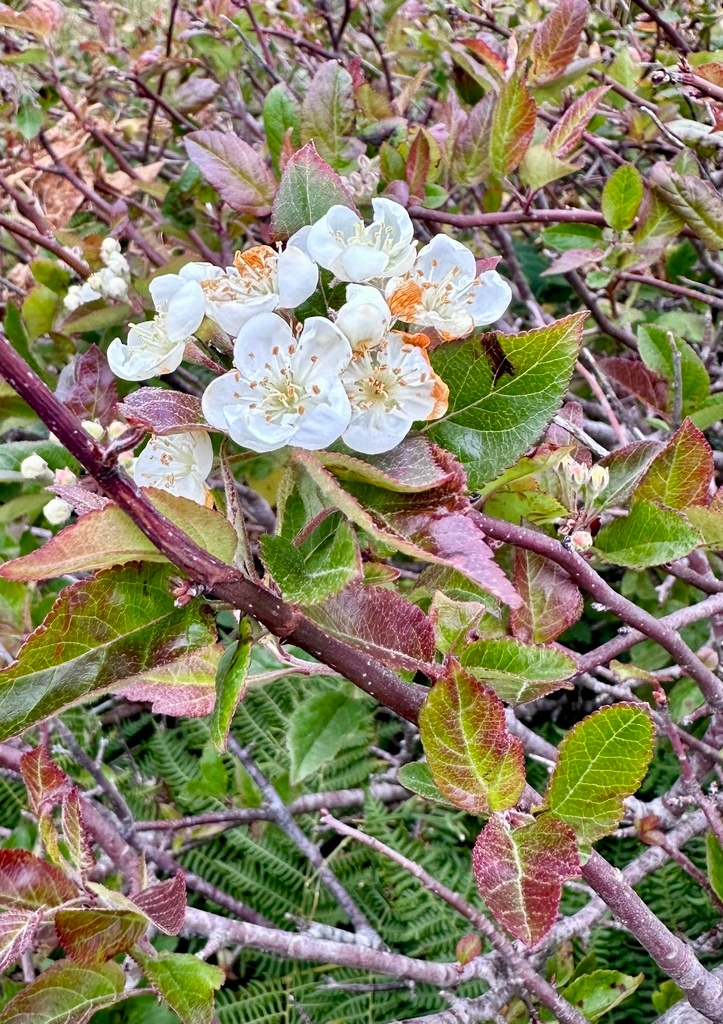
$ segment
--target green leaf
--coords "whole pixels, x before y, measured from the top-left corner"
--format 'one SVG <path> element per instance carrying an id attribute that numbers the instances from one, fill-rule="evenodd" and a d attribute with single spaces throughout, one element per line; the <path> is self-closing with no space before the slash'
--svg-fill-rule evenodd
<path id="1" fill-rule="evenodd" d="M 59 295 L 43 284 L 38 284 L 30 290 L 24 300 L 21 309 L 22 316 L 29 338 L 33 341 L 51 330 L 59 301 Z"/>
<path id="2" fill-rule="evenodd" d="M 159 666 L 153 666 L 136 675 L 120 679 L 112 687 L 113 692 L 125 697 L 129 701 L 151 702 L 153 714 L 181 717 L 202 717 L 212 713 L 215 705 L 215 681 L 223 650 L 219 643 L 186 653 L 180 658 Z"/>
<path id="3" fill-rule="evenodd" d="M 109 328 L 125 326 L 133 315 L 133 310 L 130 305 L 115 303 L 111 305 L 103 304 L 93 309 L 91 304 L 86 304 L 77 310 L 70 313 L 60 324 L 60 329 L 66 334 L 71 334 L 91 332 L 102 332 Z M 96 305 L 103 300 L 97 300 L 93 305 Z"/>
<path id="4" fill-rule="evenodd" d="M 708 878 L 714 891 L 719 898 L 723 900 L 723 849 L 717 837 L 710 831 L 706 837 L 706 861 Z"/>
<path id="5" fill-rule="evenodd" d="M 543 230 L 541 236 L 544 243 L 562 251 L 582 249 L 591 249 L 601 247 L 603 240 L 602 229 L 595 225 L 570 223 L 551 226 Z"/>
<path id="6" fill-rule="evenodd" d="M 59 260 L 38 258 L 29 263 L 33 276 L 38 283 L 47 287 L 57 294 L 64 294 L 72 278 L 71 272 Z"/>
<path id="7" fill-rule="evenodd" d="M 613 831 L 622 816 L 624 799 L 634 794 L 645 776 L 653 751 L 654 729 L 650 714 L 640 705 L 621 703 L 598 710 L 574 726 L 565 736 L 558 749 L 559 757 L 545 795 L 547 807 L 575 830 L 579 840 L 584 843 L 592 843 Z"/>
<path id="8" fill-rule="evenodd" d="M 567 108 L 562 116 L 553 126 L 548 137 L 545 142 L 545 147 L 551 152 L 562 158 L 573 151 L 582 139 L 583 134 L 599 103 L 608 91 L 611 86 L 603 85 L 585 92 Z"/>
<path id="9" fill-rule="evenodd" d="M 696 428 L 690 419 L 686 419 L 654 460 L 634 493 L 633 500 L 647 499 L 675 509 L 683 509 L 689 505 L 703 505 L 707 501 L 714 470 L 712 449 L 702 432 Z"/>
<path id="10" fill-rule="evenodd" d="M 307 605 L 317 604 L 338 593 L 348 584 L 361 576 L 361 560 L 356 536 L 350 524 L 339 514 L 332 514 L 323 521 L 299 547 L 284 537 L 265 535 L 260 538 L 261 556 L 267 569 L 287 599 Z"/>
<path id="11" fill-rule="evenodd" d="M 434 782 L 444 796 L 457 806 L 471 813 L 485 815 L 515 806 L 525 786 L 524 753 L 521 742 L 507 731 L 503 706 L 497 695 L 452 663 L 444 676 L 435 683 L 420 712 L 420 734 Z"/>
<path id="12" fill-rule="evenodd" d="M 563 401 L 576 361 L 586 313 L 577 313 L 543 328 L 516 335 L 483 335 L 439 346 L 431 354 L 434 369 L 450 387 L 450 404 L 446 416 L 428 429 L 427 436 L 457 456 L 467 471 L 469 488 L 478 490 L 509 466 L 537 440 Z"/>
<path id="13" fill-rule="evenodd" d="M 489 154 L 490 132 L 494 107 L 494 96 L 488 95 L 473 107 L 455 142 L 450 179 L 457 185 L 475 186 L 484 183 L 489 176 Z"/>
<path id="14" fill-rule="evenodd" d="M 700 534 L 704 546 L 716 550 L 723 548 L 723 508 L 716 504 L 709 507 L 695 506 L 688 507 L 684 511 L 685 517 Z"/>
<path id="15" fill-rule="evenodd" d="M 290 780 L 292 785 L 297 785 L 313 773 L 322 765 L 332 760 L 343 746 L 347 746 L 368 717 L 368 708 L 364 702 L 349 695 L 346 686 L 337 690 L 313 694 L 300 703 L 293 713 L 287 735 L 291 764 Z"/>
<path id="16" fill-rule="evenodd" d="M 632 492 L 661 448 L 661 442 L 650 440 L 635 442 L 618 449 L 601 459 L 600 465 L 607 469 L 609 474 L 609 482 L 605 489 L 595 497 L 592 508 L 601 510 L 620 505 Z"/>
<path id="17" fill-rule="evenodd" d="M 344 153 L 346 146 L 346 137 L 353 132 L 355 111 L 352 75 L 335 60 L 329 60 L 319 66 L 306 91 L 301 110 L 301 133 L 303 142 L 313 141 L 320 156 L 334 168 L 339 169 L 344 163 Z"/>
<path id="18" fill-rule="evenodd" d="M 440 591 L 436 591 L 428 614 L 434 626 L 437 648 L 443 654 L 459 654 L 467 645 L 470 632 L 476 628 L 487 609 L 485 605 L 476 601 L 467 602 L 453 600 Z"/>
<path id="19" fill-rule="evenodd" d="M 196 601 L 178 609 L 169 590 L 167 570 L 164 566 L 129 567 L 107 572 L 68 587 L 62 591 L 40 629 L 32 634 L 21 650 L 17 661 L 0 673 L 0 740 L 16 735 L 63 709 L 111 687 L 119 678 L 177 658 L 187 651 L 206 645 L 216 638 L 204 613 Z"/>
<path id="20" fill-rule="evenodd" d="M 490 174 L 493 180 L 499 180 L 519 165 L 532 139 L 536 117 L 536 105 L 527 88 L 521 72 L 516 72 L 502 86 L 492 116 L 490 129 L 488 158 Z"/>
<path id="21" fill-rule="evenodd" d="M 54 922 L 59 941 L 65 953 L 78 963 L 86 965 L 103 963 L 120 953 L 129 951 L 148 929 L 148 920 L 139 913 L 114 909 L 94 909 L 68 908 L 58 911 L 54 918 Z"/>
<path id="22" fill-rule="evenodd" d="M 641 500 L 635 503 L 627 516 L 613 520 L 600 531 L 595 540 L 595 549 L 607 562 L 635 569 L 658 565 L 684 557 L 701 544 L 703 540 L 700 533 L 682 516 L 672 510 L 664 509 L 648 501 Z"/>
<path id="23" fill-rule="evenodd" d="M 222 986 L 226 976 L 221 968 L 204 962 L 193 955 L 164 952 L 154 959 L 136 950 L 133 954 L 153 988 L 157 990 L 184 1024 L 211 1024 L 214 1011 L 214 991 Z"/>
<path id="24" fill-rule="evenodd" d="M 683 220 L 649 188 L 645 193 L 640 207 L 637 226 L 632 238 L 635 261 L 639 260 L 641 254 L 662 252 L 669 241 L 675 238 L 683 224 Z"/>
<path id="25" fill-rule="evenodd" d="M 77 471 L 79 467 L 75 459 L 60 445 L 50 441 L 18 441 L 0 444 L 0 483 L 17 482 L 26 481 L 19 470 L 23 461 L 31 455 L 37 454 L 46 461 L 51 470 L 61 469 L 66 467 Z M 46 500 L 50 500 L 49 494 Z"/>
<path id="26" fill-rule="evenodd" d="M 211 741 L 218 752 L 226 750 L 229 732 L 235 711 L 246 692 L 248 671 L 250 666 L 253 641 L 251 622 L 245 616 L 239 622 L 239 638 L 224 654 L 218 666 L 215 683 L 216 698 L 212 718 L 209 728 Z"/>
<path id="27" fill-rule="evenodd" d="M 575 56 L 580 43 L 581 36 L 590 12 L 589 4 L 584 0 L 560 0 L 538 27 L 532 40 L 532 78 L 535 83 L 541 83 L 557 78 L 565 71 Z"/>
<path id="28" fill-rule="evenodd" d="M 189 157 L 199 168 L 204 177 L 232 209 L 261 217 L 270 214 L 277 184 L 272 172 L 261 155 L 242 139 L 230 132 L 203 130 L 188 133 L 183 140 Z"/>
<path id="29" fill-rule="evenodd" d="M 265 134 L 275 171 L 279 174 L 280 166 L 280 157 L 286 133 L 290 130 L 292 141 L 297 148 L 301 145 L 300 134 L 300 113 L 298 104 L 285 83 L 279 81 L 268 93 L 264 102 L 263 111 L 263 118 Z"/>
<path id="30" fill-rule="evenodd" d="M 411 792 L 429 801 L 452 806 L 444 797 L 435 784 L 427 762 L 412 762 L 400 766 L 397 772 L 397 781 Z"/>
<path id="31" fill-rule="evenodd" d="M 528 646 L 510 636 L 497 639 L 481 640 L 468 646 L 462 654 L 461 663 L 470 675 L 486 683 L 505 703 L 516 704 L 525 703 L 564 686 L 564 681 L 574 675 L 577 668 L 575 660 L 554 647 L 538 646 Z"/>
<path id="32" fill-rule="evenodd" d="M 579 855 L 574 830 L 562 821 L 548 814 L 535 818 L 513 812 L 510 820 L 499 814 L 492 815 L 476 841 L 472 857 L 472 869 L 479 891 L 497 922 L 529 947 L 536 945 L 550 930 L 558 915 L 563 882 L 580 875 Z"/>
<path id="33" fill-rule="evenodd" d="M 86 1024 L 97 1010 L 115 1003 L 122 995 L 125 984 L 125 974 L 120 965 L 114 962 L 88 967 L 63 960 L 51 965 L 8 1003 L 0 1014 L 0 1024 Z"/>
<path id="34" fill-rule="evenodd" d="M 681 357 L 681 369 L 683 408 L 684 415 L 694 412 L 708 397 L 710 386 L 708 374 L 703 362 L 688 343 L 672 336 L 669 332 L 651 325 L 641 325 L 637 331 L 639 353 L 646 366 L 671 384 L 675 379 L 672 345 L 676 347 Z"/>
<path id="35" fill-rule="evenodd" d="M 619 232 L 631 227 L 637 214 L 643 195 L 643 185 L 641 175 L 632 164 L 623 164 L 608 179 L 605 184 L 602 195 L 602 211 L 608 225 L 614 230 Z"/>
<path id="36" fill-rule="evenodd" d="M 718 394 L 710 397 L 704 401 L 695 411 L 690 414 L 690 418 L 696 427 L 702 431 L 709 429 L 715 423 L 723 418 L 723 396 Z"/>
<path id="37" fill-rule="evenodd" d="M 33 139 L 38 133 L 43 125 L 44 114 L 42 109 L 37 100 L 26 94 L 22 96 L 15 119 L 18 128 L 22 136 L 27 140 Z"/>
<path id="38" fill-rule="evenodd" d="M 576 978 L 560 993 L 568 1002 L 578 1008 L 583 1015 L 594 1024 L 601 1016 L 618 1005 L 632 994 L 640 985 L 646 977 L 642 973 L 636 976 L 629 976 L 613 970 L 597 970 Z"/>
<path id="39" fill-rule="evenodd" d="M 167 559 L 120 508 L 109 504 L 105 508 L 82 515 L 76 523 L 66 527 L 40 548 L 23 557 L 7 562 L 0 567 L 0 575 L 8 579 L 31 581 L 51 578 L 83 571 L 104 569 L 134 561 L 168 563 Z M 232 563 L 237 540 L 234 528 L 222 514 L 188 499 L 150 488 L 145 491 L 157 509 L 180 527 L 200 546 L 228 564 Z"/>
<path id="40" fill-rule="evenodd" d="M 657 990 L 652 994 L 651 999 L 654 1008 L 658 1014 L 662 1015 L 679 1001 L 684 998 L 684 993 L 674 981 L 668 979 L 660 984 Z"/>
<path id="41" fill-rule="evenodd" d="M 694 176 L 676 173 L 666 162 L 658 162 L 651 170 L 648 177 L 657 195 L 706 245 L 715 250 L 723 248 L 723 200 L 717 190 L 710 182 Z"/>
<path id="42" fill-rule="evenodd" d="M 291 157 L 286 165 L 273 206 L 272 227 L 274 236 L 281 240 L 288 238 L 302 227 L 315 223 L 334 205 L 342 205 L 354 210 L 354 205 L 338 174 L 319 156 L 313 142 L 309 142 Z"/>
<path id="43" fill-rule="evenodd" d="M 528 147 L 520 166 L 520 176 L 523 183 L 535 192 L 552 182 L 580 170 L 579 165 L 555 155 L 546 144 L 535 144 Z"/>

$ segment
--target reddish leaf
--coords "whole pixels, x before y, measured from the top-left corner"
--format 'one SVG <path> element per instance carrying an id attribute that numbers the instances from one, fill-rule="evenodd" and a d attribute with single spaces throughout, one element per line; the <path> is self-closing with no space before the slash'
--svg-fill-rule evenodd
<path id="1" fill-rule="evenodd" d="M 590 9 L 587 0 L 561 0 L 537 28 L 532 45 L 532 78 L 537 84 L 557 77 L 564 72 L 577 53 L 581 37 Z"/>
<path id="2" fill-rule="evenodd" d="M 43 907 L 35 911 L 5 910 L 0 916 L 0 973 L 5 972 L 7 968 L 19 960 L 25 952 L 33 946 L 36 934 L 44 917 Z"/>
<path id="3" fill-rule="evenodd" d="M 102 509 L 111 504 L 111 500 L 81 485 L 55 485 L 47 488 L 68 503 L 76 514 L 80 516 Z"/>
<path id="4" fill-rule="evenodd" d="M 489 165 L 490 173 L 494 179 L 499 179 L 518 167 L 533 137 L 536 118 L 536 104 L 519 72 L 507 80 L 502 87 L 493 113 L 489 141 Z"/>
<path id="5" fill-rule="evenodd" d="M 443 487 L 453 491 L 462 491 L 465 485 L 464 473 L 460 464 L 445 451 L 421 436 L 410 436 L 393 449 L 380 455 L 364 457 L 325 451 L 314 453 L 318 460 L 341 480 L 369 483 L 382 488 L 402 493 L 415 493 Z"/>
<path id="6" fill-rule="evenodd" d="M 624 393 L 633 395 L 646 405 L 656 411 L 665 413 L 668 403 L 668 383 L 650 370 L 640 360 L 621 357 L 605 357 L 598 360 L 599 366 L 612 382 L 618 385 Z"/>
<path id="7" fill-rule="evenodd" d="M 57 906 L 78 896 L 77 888 L 61 869 L 40 859 L 28 851 L 17 849 L 6 850 L 0 848 L 0 905 L 6 908 L 15 908 L 38 909 L 48 906 Z"/>
<path id="8" fill-rule="evenodd" d="M 635 492 L 634 498 L 651 500 L 676 509 L 682 509 L 690 505 L 704 505 L 708 500 L 714 470 L 712 450 L 704 434 L 687 418 L 654 460 Z"/>
<path id="9" fill-rule="evenodd" d="M 205 130 L 192 132 L 186 135 L 184 141 L 189 158 L 198 166 L 203 176 L 218 192 L 224 201 L 234 210 L 259 216 L 265 216 L 271 212 L 273 200 L 277 185 L 272 172 L 261 155 L 242 139 L 229 132 Z"/>
<path id="10" fill-rule="evenodd" d="M 70 779 L 65 772 L 53 763 L 44 747 L 39 747 L 22 755 L 20 762 L 20 771 L 27 790 L 29 803 L 33 814 L 39 818 L 42 812 L 51 808 L 62 800 L 71 787 Z"/>
<path id="11" fill-rule="evenodd" d="M 334 205 L 343 205 L 355 210 L 354 205 L 339 175 L 319 156 L 313 142 L 308 142 L 304 147 L 289 158 L 285 166 L 273 208 L 272 229 L 275 237 L 284 240 L 303 227 L 315 223 Z"/>
<path id="12" fill-rule="evenodd" d="M 469 813 L 487 814 L 514 806 L 522 794 L 525 785 L 524 752 L 521 742 L 506 729 L 504 706 L 497 696 L 452 661 L 448 666 L 445 676 L 436 682 L 420 712 L 420 732 L 427 759 L 435 784 L 446 798 Z"/>
<path id="13" fill-rule="evenodd" d="M 132 901 L 160 931 L 168 935 L 178 935 L 183 924 L 187 904 L 185 879 L 181 870 L 176 875 L 169 879 L 151 886 L 132 896 Z"/>
<path id="14" fill-rule="evenodd" d="M 97 420 L 106 427 L 114 419 L 118 397 L 115 377 L 109 366 L 105 355 L 96 345 L 92 345 L 86 352 L 76 356 L 61 372 L 56 391 L 57 396 L 67 408 L 82 420 Z"/>
<path id="15" fill-rule="evenodd" d="M 468 933 L 457 941 L 455 949 L 455 955 L 457 959 L 462 965 L 466 965 L 481 954 L 482 950 L 482 945 L 480 936 L 475 933 Z"/>
<path id="16" fill-rule="evenodd" d="M 90 837 L 85 824 L 78 788 L 74 787 L 63 799 L 61 811 L 61 824 L 70 862 L 78 871 L 83 879 L 91 870 L 95 864 Z"/>
<path id="17" fill-rule="evenodd" d="M 114 685 L 113 690 L 130 701 L 151 702 L 153 714 L 165 714 L 180 717 L 201 717 L 212 713 L 216 697 L 215 685 L 216 675 L 223 650 L 220 645 L 214 645 L 188 654 L 177 660 L 145 671 L 137 675 L 120 680 Z"/>
<path id="18" fill-rule="evenodd" d="M 563 569 L 548 559 L 518 547 L 515 552 L 515 585 L 523 604 L 510 612 L 510 625 L 514 636 L 526 643 L 546 644 L 554 640 L 579 619 L 583 608 L 583 599 L 580 590 Z"/>
<path id="19" fill-rule="evenodd" d="M 696 65 L 694 70 L 696 75 L 713 84 L 723 87 L 723 63 L 719 62 L 710 62 Z"/>
<path id="20" fill-rule="evenodd" d="M 553 127 L 545 143 L 545 147 L 559 157 L 563 157 L 571 153 L 581 140 L 588 123 L 594 114 L 599 103 L 610 87 L 605 85 L 588 90 L 572 104 Z"/>
<path id="21" fill-rule="evenodd" d="M 428 135 L 421 127 L 415 135 L 409 150 L 405 172 L 411 198 L 421 201 L 425 195 L 425 184 L 429 175 L 431 160 L 431 149 Z"/>
<path id="22" fill-rule="evenodd" d="M 472 860 L 473 872 L 479 891 L 496 920 L 509 932 L 529 946 L 534 946 L 546 935 L 557 918 L 563 882 L 580 875 L 579 857 L 574 830 L 552 815 L 545 815 L 535 820 L 526 815 L 514 814 L 515 823 L 500 815 L 492 816 L 475 843 Z"/>
<path id="23" fill-rule="evenodd" d="M 59 941 L 65 953 L 78 963 L 89 965 L 103 962 L 122 952 L 127 952 L 145 933 L 148 927 L 148 920 L 143 914 L 117 909 L 91 909 L 69 908 L 59 911 L 55 916 L 54 921 Z"/>
<path id="24" fill-rule="evenodd" d="M 338 594 L 306 610 L 326 631 L 363 650 L 394 668 L 416 670 L 432 661 L 435 653 L 435 638 L 432 623 L 421 609 L 395 592 L 381 587 L 351 584 Z"/>
<path id="25" fill-rule="evenodd" d="M 487 41 L 483 38 L 478 37 L 476 38 L 462 39 L 458 41 L 471 50 L 476 56 L 480 57 L 485 64 L 502 79 L 506 73 L 507 67 L 505 56 L 494 47 L 497 42 L 493 37 L 488 37 L 490 41 Z"/>
<path id="26" fill-rule="evenodd" d="M 117 408 L 130 425 L 143 427 L 157 435 L 169 434 L 201 427 L 209 429 L 201 410 L 201 403 L 199 398 L 168 389 L 144 387 L 129 394 Z"/>

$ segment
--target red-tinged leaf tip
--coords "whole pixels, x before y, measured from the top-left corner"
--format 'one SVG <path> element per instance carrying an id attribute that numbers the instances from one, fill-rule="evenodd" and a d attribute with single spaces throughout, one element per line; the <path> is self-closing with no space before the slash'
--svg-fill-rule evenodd
<path id="1" fill-rule="evenodd" d="M 688 506 L 703 505 L 707 503 L 714 471 L 712 448 L 703 434 L 688 418 L 680 426 L 651 464 L 635 492 L 634 499 L 645 499 L 658 502 L 670 508 L 683 509 Z"/>
<path id="2" fill-rule="evenodd" d="M 579 619 L 583 609 L 583 599 L 580 590 L 561 567 L 540 555 L 518 548 L 515 552 L 515 585 L 521 598 L 521 605 L 511 611 L 510 624 L 513 635 L 525 643 L 546 644 L 555 640 Z"/>
<path id="3" fill-rule="evenodd" d="M 42 860 L 26 850 L 14 849 L 0 849 L 0 903 L 4 908 L 35 909 L 56 906 L 78 897 L 78 889 L 60 868 Z"/>
<path id="4" fill-rule="evenodd" d="M 322 158 L 317 151 L 314 143 L 310 141 L 290 157 L 286 163 L 274 204 L 272 218 L 273 235 L 279 239 L 286 239 L 303 227 L 316 223 L 333 205 L 343 205 L 356 210 L 353 202 L 340 177 Z"/>
<path id="5" fill-rule="evenodd" d="M 558 913 L 563 882 L 580 874 L 579 856 L 573 829 L 552 815 L 545 815 L 535 820 L 526 816 L 528 823 L 516 828 L 504 815 L 493 815 L 475 842 L 472 860 L 473 873 L 481 895 L 497 922 L 509 932 L 528 946 L 534 946 L 545 936 L 555 922 Z"/>
<path id="6" fill-rule="evenodd" d="M 61 819 L 63 834 L 68 851 L 70 862 L 83 878 L 91 871 L 95 864 L 92 846 L 89 833 L 86 826 L 78 788 L 74 787 L 62 800 Z"/>
<path id="7" fill-rule="evenodd" d="M 587 0 L 560 0 L 538 27 L 532 42 L 532 54 L 533 58 L 532 73 L 533 80 L 537 83 L 556 78 L 565 71 L 576 54 L 590 9 Z"/>
<path id="8" fill-rule="evenodd" d="M 456 662 L 450 660 L 445 675 L 434 686 L 420 712 L 420 732 L 428 762 L 435 784 L 448 800 L 470 813 L 487 814 L 514 806 L 522 794 L 525 784 L 524 753 L 521 742 L 506 729 L 504 706 L 494 692 L 460 669 Z"/>
<path id="9" fill-rule="evenodd" d="M 187 904 L 184 872 L 180 871 L 170 879 L 149 887 L 131 897 L 132 901 L 159 930 L 169 935 L 178 935 L 183 924 Z"/>
<path id="10" fill-rule="evenodd" d="M 464 966 L 480 955 L 482 950 L 482 944 L 480 936 L 475 933 L 469 933 L 461 937 L 455 948 L 455 955 L 460 964 Z"/>
<path id="11" fill-rule="evenodd" d="M 28 798 L 32 812 L 38 818 L 43 811 L 48 810 L 61 801 L 63 797 L 70 789 L 72 784 L 67 774 L 52 761 L 46 749 L 42 745 L 23 754 L 20 761 L 20 771 L 28 794 Z"/>

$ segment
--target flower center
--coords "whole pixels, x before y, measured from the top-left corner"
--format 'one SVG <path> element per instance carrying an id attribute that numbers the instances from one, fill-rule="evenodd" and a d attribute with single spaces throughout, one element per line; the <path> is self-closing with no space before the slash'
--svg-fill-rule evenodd
<path id="1" fill-rule="evenodd" d="M 268 423 L 279 419 L 286 414 L 303 415 L 305 411 L 303 400 L 308 396 L 305 387 L 295 382 L 288 369 L 284 368 L 280 371 L 281 376 L 275 380 L 267 376 L 259 382 L 265 393 L 260 403 Z M 255 407 L 255 402 L 251 407 Z"/>

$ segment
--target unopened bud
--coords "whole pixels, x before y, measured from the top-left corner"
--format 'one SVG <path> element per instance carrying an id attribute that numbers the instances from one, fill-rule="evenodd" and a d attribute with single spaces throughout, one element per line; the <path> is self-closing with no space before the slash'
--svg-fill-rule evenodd
<path id="1" fill-rule="evenodd" d="M 59 525 L 65 522 L 69 519 L 72 512 L 72 508 L 68 502 L 60 498 L 56 497 L 45 505 L 43 511 L 46 520 L 53 525 Z"/>
<path id="2" fill-rule="evenodd" d="M 52 472 L 49 468 L 48 464 L 40 455 L 34 454 L 24 459 L 20 465 L 20 472 L 24 478 L 33 480 L 48 479 L 52 478 Z"/>
<path id="3" fill-rule="evenodd" d="M 118 420 L 113 420 L 107 428 L 106 431 L 107 438 L 111 441 L 117 440 L 128 428 L 126 424 Z"/>
<path id="4" fill-rule="evenodd" d="M 115 238 L 108 237 L 103 240 L 100 247 L 101 257 L 106 259 L 115 253 L 120 253 L 121 249 L 120 243 Z"/>
<path id="5" fill-rule="evenodd" d="M 109 298 L 118 300 L 125 299 L 128 293 L 128 284 L 121 276 L 114 276 L 104 284 L 104 294 Z"/>
<path id="6" fill-rule="evenodd" d="M 54 481 L 55 485 L 64 486 L 71 486 L 77 484 L 77 477 L 73 472 L 66 468 L 61 468 L 63 469 L 56 470 L 54 476 Z"/>
<path id="7" fill-rule="evenodd" d="M 593 541 L 591 533 L 585 530 L 574 531 L 570 538 L 573 549 L 579 552 L 583 552 L 589 549 L 592 545 Z"/>
<path id="8" fill-rule="evenodd" d="M 569 456 L 565 456 L 560 465 L 561 468 L 577 487 L 581 487 L 585 485 L 589 478 L 590 472 L 587 466 L 578 462 Z"/>
<path id="9" fill-rule="evenodd" d="M 97 420 L 82 420 L 81 425 L 86 432 L 96 441 L 101 441 L 105 434 L 105 429 Z"/>
<path id="10" fill-rule="evenodd" d="M 589 479 L 590 487 L 595 494 L 599 494 L 607 488 L 610 477 L 608 468 L 596 465 L 591 468 L 589 475 Z"/>

